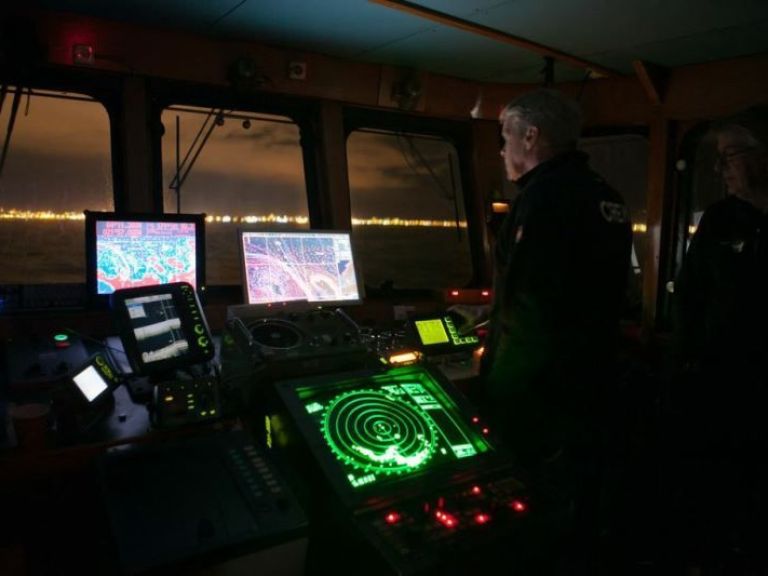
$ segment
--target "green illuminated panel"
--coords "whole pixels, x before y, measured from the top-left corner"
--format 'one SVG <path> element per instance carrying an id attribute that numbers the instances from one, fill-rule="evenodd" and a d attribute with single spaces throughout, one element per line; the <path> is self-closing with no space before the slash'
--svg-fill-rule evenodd
<path id="1" fill-rule="evenodd" d="M 442 322 L 440 319 L 430 319 L 426 320 L 419 320 L 415 322 L 415 325 L 422 344 L 426 346 L 429 345 L 448 343 L 449 341 L 448 335 Z"/>
<path id="2" fill-rule="evenodd" d="M 436 427 L 430 416 L 426 412 L 396 396 L 381 391 L 369 390 L 355 390 L 340 395 L 333 399 L 324 413 L 322 421 L 322 431 L 328 445 L 339 460 L 355 469 L 386 474 L 407 472 L 419 468 L 430 459 L 435 449 L 436 439 Z"/>
<path id="3" fill-rule="evenodd" d="M 357 489 L 408 476 L 486 452 L 491 448 L 484 437 L 437 382 L 421 367 L 395 368 L 384 374 L 329 384 L 298 387 L 296 393 L 306 416 L 326 451 L 325 456 L 352 488 Z"/>
<path id="4" fill-rule="evenodd" d="M 474 344 L 479 344 L 479 337 L 472 335 L 461 336 L 455 326 L 452 319 L 447 315 L 444 319 L 445 323 L 451 342 L 454 346 L 458 346 Z"/>

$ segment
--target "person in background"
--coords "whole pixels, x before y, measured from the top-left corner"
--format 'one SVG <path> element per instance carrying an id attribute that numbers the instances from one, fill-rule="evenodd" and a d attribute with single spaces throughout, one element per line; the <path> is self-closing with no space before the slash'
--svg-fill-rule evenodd
<path id="1" fill-rule="evenodd" d="M 765 530 L 755 530 L 765 520 L 756 516 L 768 512 L 761 502 L 764 497 L 762 461 L 767 447 L 765 417 L 768 395 L 768 123 L 768 107 L 761 104 L 714 124 L 710 132 L 718 153 L 714 168 L 722 179 L 726 196 L 706 209 L 693 236 L 675 285 L 675 335 L 677 368 L 670 393 L 681 439 L 681 458 L 686 464 L 678 487 L 688 504 L 686 533 L 691 534 L 691 553 L 708 568 L 725 562 L 756 563 L 766 570 L 766 561 L 755 556 L 764 546 Z M 707 504 L 713 494 L 729 494 L 728 506 L 710 508 Z"/>
<path id="2" fill-rule="evenodd" d="M 628 211 L 622 197 L 589 167 L 587 155 L 576 149 L 583 119 L 578 104 L 555 90 L 541 89 L 520 96 L 505 107 L 500 116 L 503 141 L 501 153 L 507 178 L 516 183 L 519 193 L 497 236 L 494 255 L 494 288 L 488 335 L 480 375 L 484 392 L 481 407 L 534 485 L 552 497 L 553 524 L 561 526 L 566 548 L 588 554 L 589 545 L 581 540 L 592 532 L 585 524 L 593 520 L 595 494 L 604 388 L 611 382 L 630 265 L 632 236 Z M 555 567 L 556 573 L 591 573 L 589 568 L 566 551 L 568 568 Z"/>

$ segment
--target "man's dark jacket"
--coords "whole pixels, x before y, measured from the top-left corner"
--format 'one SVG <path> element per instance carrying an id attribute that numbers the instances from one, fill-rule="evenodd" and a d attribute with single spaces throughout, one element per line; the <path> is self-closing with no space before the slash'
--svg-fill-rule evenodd
<path id="1" fill-rule="evenodd" d="M 538 455 L 557 450 L 566 442 L 579 442 L 580 434 L 590 426 L 601 384 L 613 363 L 630 264 L 632 233 L 627 210 L 622 197 L 589 167 L 587 155 L 571 150 L 540 164 L 517 181 L 520 193 L 498 234 L 495 250 L 494 302 L 491 314 L 491 326 L 482 367 L 486 409 L 516 453 Z"/>

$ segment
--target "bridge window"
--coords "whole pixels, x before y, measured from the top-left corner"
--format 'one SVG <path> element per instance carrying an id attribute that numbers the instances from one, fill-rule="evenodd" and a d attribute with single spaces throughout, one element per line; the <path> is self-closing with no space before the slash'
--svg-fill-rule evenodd
<path id="1" fill-rule="evenodd" d="M 114 206 L 109 117 L 107 111 L 100 103 L 84 95 L 54 91 L 32 90 L 9 86 L 4 95 L 0 95 L 0 258 L 0 284 L 83 283 L 85 278 L 84 233 L 83 210 L 112 210 Z"/>
<path id="2" fill-rule="evenodd" d="M 374 288 L 439 289 L 466 285 L 473 276 L 457 151 L 452 144 L 440 138 L 412 134 L 365 130 L 356 130 L 349 135 L 347 148 L 353 231 L 358 259 L 361 264 L 365 284 Z"/>
<path id="3" fill-rule="evenodd" d="M 642 306 L 642 274 L 648 248 L 647 215 L 646 199 L 647 186 L 648 141 L 645 136 L 634 134 L 614 135 L 582 138 L 579 143 L 579 148 L 589 154 L 591 167 L 622 195 L 628 207 L 633 227 L 632 270 L 628 291 L 628 308 L 626 315 L 632 319 L 639 320 Z"/>
<path id="4" fill-rule="evenodd" d="M 162 119 L 164 134 L 162 141 L 164 208 L 165 212 L 202 213 L 207 214 L 206 235 L 206 272 L 208 285 L 231 285 L 241 283 L 237 230 L 243 226 L 263 229 L 282 228 L 309 228 L 305 180 L 299 127 L 289 118 L 242 111 L 173 106 L 163 110 Z"/>

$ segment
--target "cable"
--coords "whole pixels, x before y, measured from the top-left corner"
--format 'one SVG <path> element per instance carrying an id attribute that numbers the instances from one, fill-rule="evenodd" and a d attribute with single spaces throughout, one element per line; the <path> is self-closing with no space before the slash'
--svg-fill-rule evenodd
<path id="1" fill-rule="evenodd" d="M 210 24 L 209 28 L 213 28 L 222 20 L 231 14 L 245 3 L 248 0 L 241 0 L 240 2 L 230 9 L 222 14 L 218 17 Z"/>

